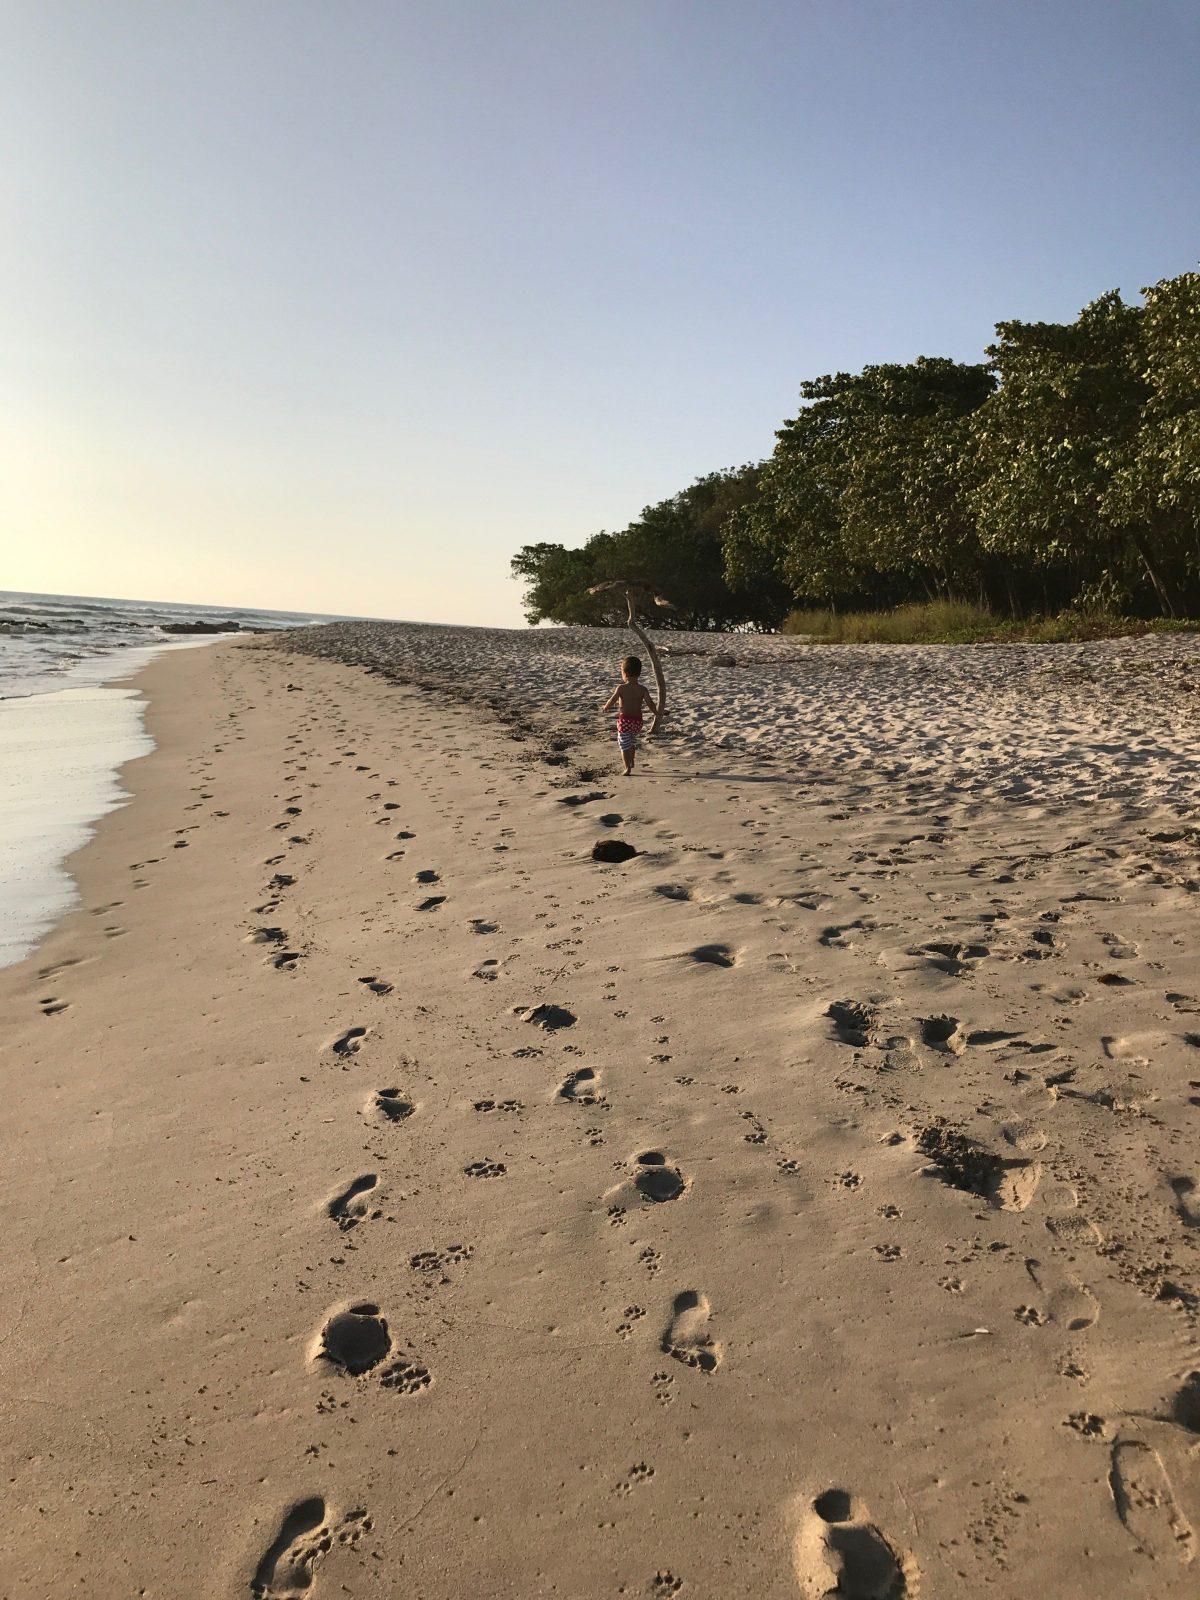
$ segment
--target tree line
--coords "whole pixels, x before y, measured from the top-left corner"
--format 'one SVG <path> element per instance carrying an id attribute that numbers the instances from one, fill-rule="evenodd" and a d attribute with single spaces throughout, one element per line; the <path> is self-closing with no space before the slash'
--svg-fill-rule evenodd
<path id="1" fill-rule="evenodd" d="M 1010 618 L 1077 608 L 1147 616 L 1200 617 L 1200 273 L 1186 273 L 1143 290 L 1143 304 L 1126 304 L 1115 290 L 1090 303 L 1072 323 L 1000 322 L 983 363 L 967 364 L 933 356 L 819 377 L 801 384 L 802 408 L 777 431 L 775 449 L 765 461 L 710 473 L 615 532 L 600 532 L 576 549 L 553 543 L 525 545 L 512 560 L 513 574 L 524 581 L 527 620 L 598 624 L 616 620 L 611 595 L 589 596 L 588 587 L 611 577 L 636 576 L 674 603 L 655 623 L 687 629 L 776 628 L 792 608 L 880 609 L 923 600 L 972 600 Z"/>

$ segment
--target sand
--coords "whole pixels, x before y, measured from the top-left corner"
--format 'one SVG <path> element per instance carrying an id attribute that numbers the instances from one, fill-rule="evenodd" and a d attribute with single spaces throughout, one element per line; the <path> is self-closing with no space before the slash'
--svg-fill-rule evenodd
<path id="1" fill-rule="evenodd" d="M 135 797 L 74 860 L 83 905 L 0 981 L 4 1026 L 2 1348 L 7 1519 L 0 1596 L 180 1597 L 776 1597 L 1191 1596 L 1200 1570 L 1200 968 L 1195 949 L 1200 833 L 1195 823 L 1197 646 L 1187 638 L 1025 651 L 806 649 L 786 640 L 717 642 L 739 664 L 720 668 L 673 640 L 674 730 L 625 782 L 596 717 L 616 636 L 337 627 L 288 641 L 230 643 L 158 660 L 139 677 L 157 750 L 122 774 Z M 615 865 L 592 860 L 594 845 L 619 839 L 637 852 Z"/>

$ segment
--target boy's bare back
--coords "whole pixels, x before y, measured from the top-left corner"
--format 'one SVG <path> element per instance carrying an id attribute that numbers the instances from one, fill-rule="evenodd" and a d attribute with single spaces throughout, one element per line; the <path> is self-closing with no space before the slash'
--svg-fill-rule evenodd
<path id="1" fill-rule="evenodd" d="M 648 705 L 653 707 L 653 702 L 648 692 L 639 680 L 621 682 L 614 692 L 622 714 L 631 717 L 640 715 L 643 707 Z"/>

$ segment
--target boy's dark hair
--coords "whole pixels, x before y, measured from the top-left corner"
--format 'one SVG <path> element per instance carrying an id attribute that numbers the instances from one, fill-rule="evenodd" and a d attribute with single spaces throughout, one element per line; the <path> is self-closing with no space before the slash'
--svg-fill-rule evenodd
<path id="1" fill-rule="evenodd" d="M 628 675 L 635 678 L 640 677 L 642 668 L 642 664 L 639 658 L 631 655 L 625 658 L 622 663 L 622 670 Z"/>

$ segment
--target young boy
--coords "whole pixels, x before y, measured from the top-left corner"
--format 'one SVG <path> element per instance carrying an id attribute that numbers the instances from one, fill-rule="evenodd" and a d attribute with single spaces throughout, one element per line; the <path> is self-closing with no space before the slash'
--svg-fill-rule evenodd
<path id="1" fill-rule="evenodd" d="M 624 776 L 633 774 L 637 736 L 641 733 L 643 724 L 642 708 L 647 705 L 652 712 L 657 712 L 656 703 L 640 681 L 641 663 L 638 657 L 628 656 L 621 664 L 622 681 L 601 709 L 605 712 L 617 709 L 617 737 L 624 763 Z"/>

